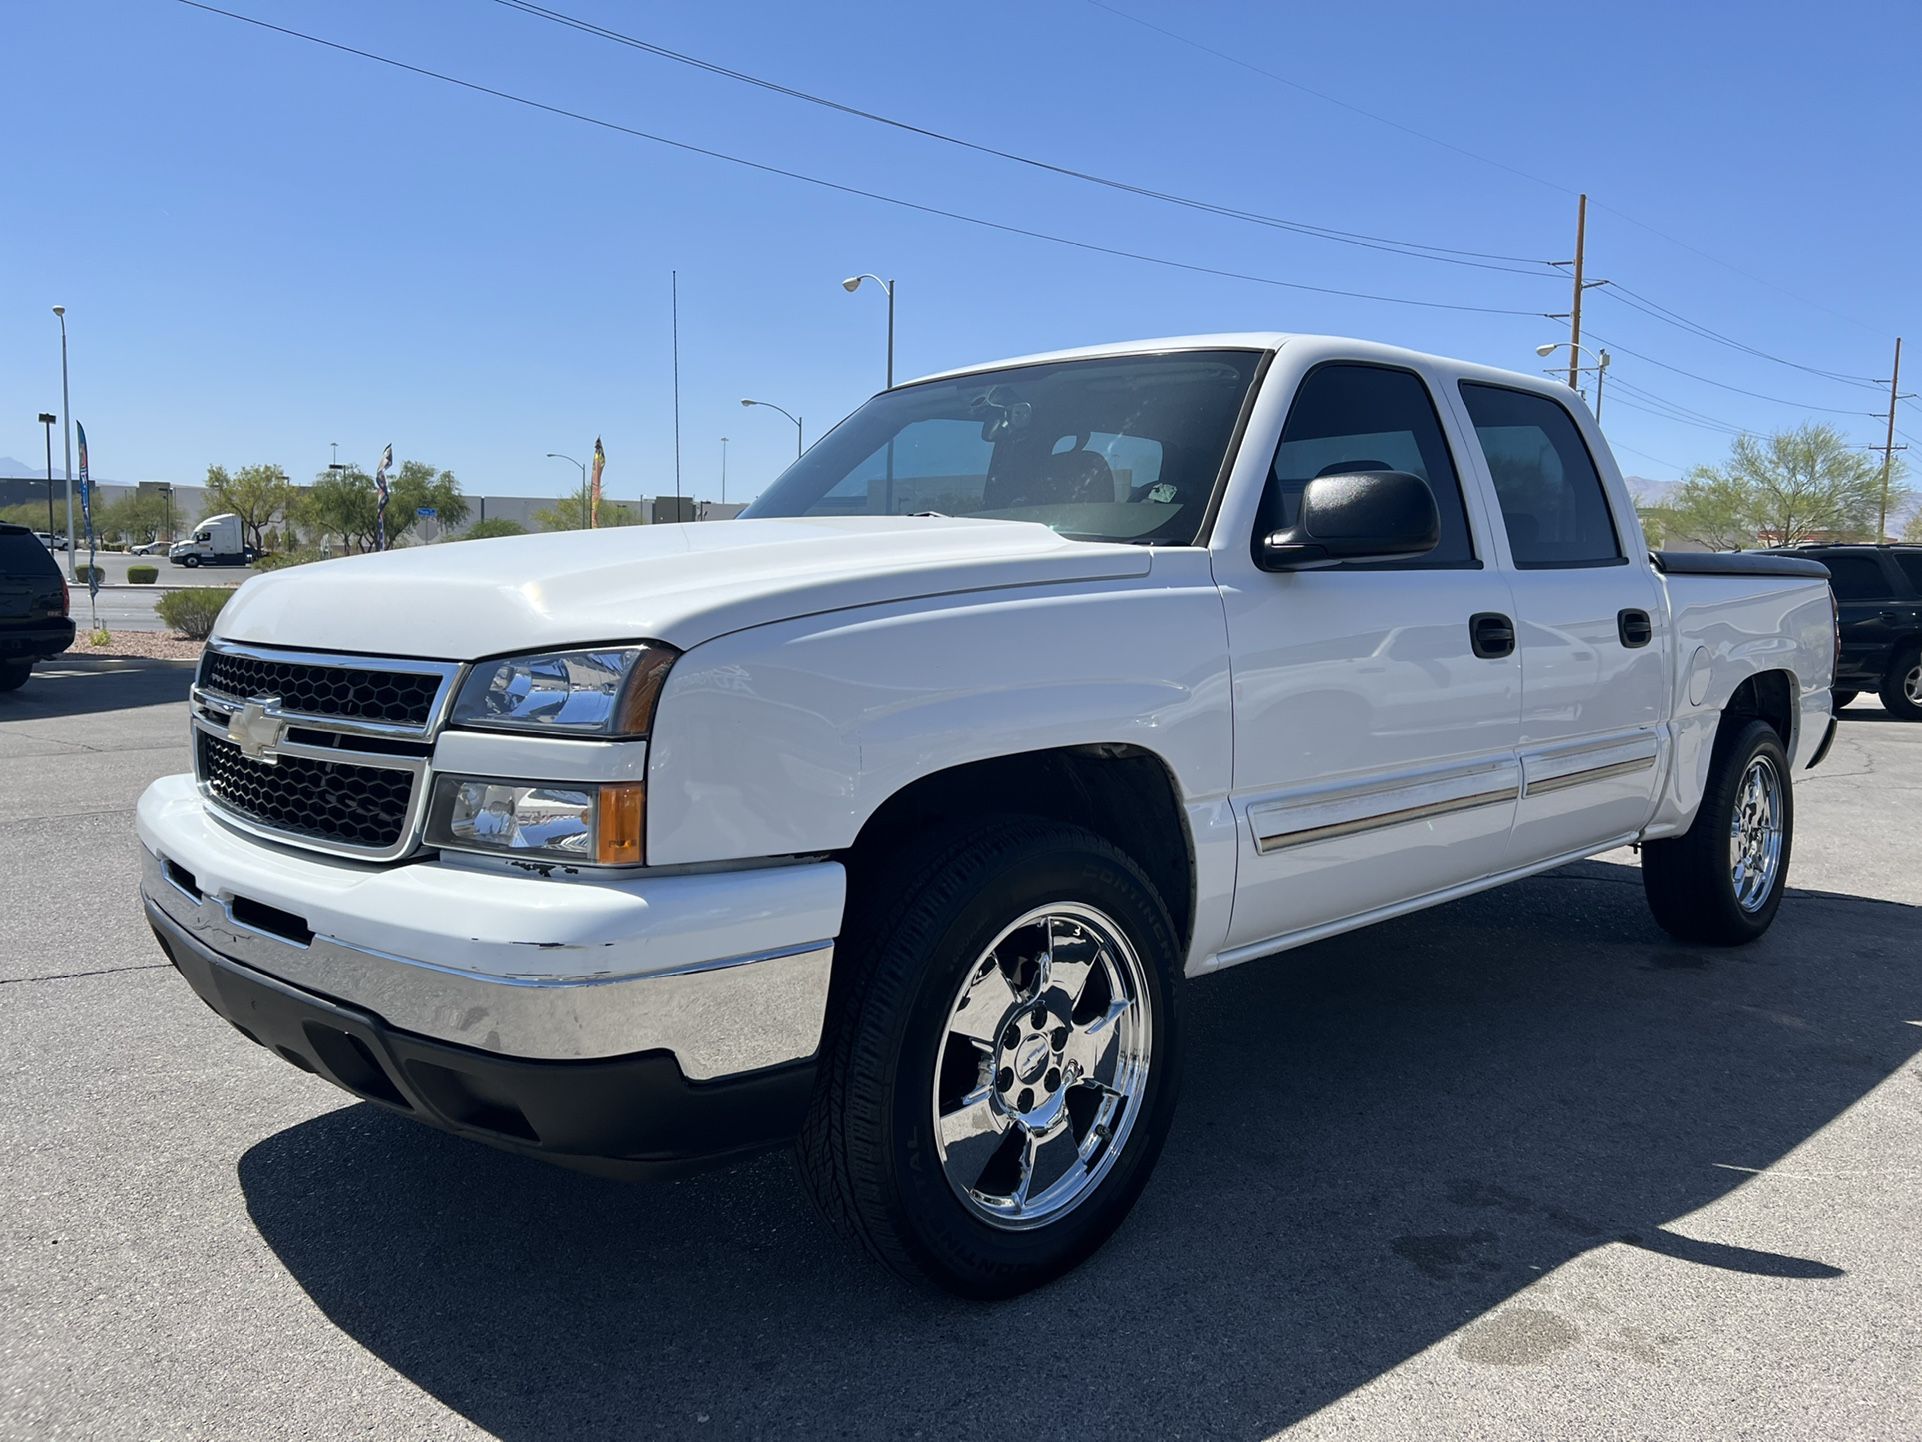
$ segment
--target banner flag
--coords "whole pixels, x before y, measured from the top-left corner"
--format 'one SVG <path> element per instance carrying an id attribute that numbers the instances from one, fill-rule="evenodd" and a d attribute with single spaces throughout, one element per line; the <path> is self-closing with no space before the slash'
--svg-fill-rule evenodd
<path id="1" fill-rule="evenodd" d="M 377 551 L 387 550 L 385 530 L 385 516 L 390 496 L 387 473 L 393 462 L 393 448 L 390 442 L 385 448 L 376 471 L 375 482 L 378 494 L 377 517 Z"/>
<path id="2" fill-rule="evenodd" d="M 590 510 L 590 528 L 598 527 L 598 516 L 602 491 L 602 475 L 605 462 L 605 456 L 601 438 L 597 436 L 594 449 L 592 472 Z"/>
<path id="3" fill-rule="evenodd" d="M 97 562 L 97 542 L 91 517 L 91 488 L 89 476 L 88 447 L 84 427 L 76 421 L 75 428 L 78 434 L 79 464 L 79 485 L 84 526 L 88 549 L 89 578 L 88 583 L 90 600 L 96 598 L 100 585 L 100 572 Z"/>

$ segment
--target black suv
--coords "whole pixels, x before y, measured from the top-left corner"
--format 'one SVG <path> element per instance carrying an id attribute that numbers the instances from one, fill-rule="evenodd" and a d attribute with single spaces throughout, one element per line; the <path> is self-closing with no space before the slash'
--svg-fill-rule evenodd
<path id="1" fill-rule="evenodd" d="M 1796 547 L 1796 553 L 1822 562 L 1829 570 L 1839 612 L 1841 645 L 1835 683 L 1835 702 L 1839 708 L 1863 691 L 1877 691 L 1887 712 L 1906 720 L 1922 720 L 1922 545 L 1838 544 Z"/>
<path id="2" fill-rule="evenodd" d="M 0 523 L 0 692 L 14 690 L 24 684 L 35 662 L 63 653 L 74 641 L 75 627 L 69 616 L 69 595 L 59 567 L 44 543 L 29 528 Z"/>

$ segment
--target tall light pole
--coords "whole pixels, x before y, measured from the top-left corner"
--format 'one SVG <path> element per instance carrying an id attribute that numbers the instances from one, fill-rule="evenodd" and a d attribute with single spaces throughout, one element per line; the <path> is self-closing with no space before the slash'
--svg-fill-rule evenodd
<path id="1" fill-rule="evenodd" d="M 740 403 L 743 407 L 752 407 L 759 406 L 776 410 L 796 426 L 797 461 L 801 458 L 803 451 L 803 427 L 802 418 L 795 416 L 776 404 L 744 397 Z"/>
<path id="2" fill-rule="evenodd" d="M 888 317 L 887 322 L 886 383 L 891 390 L 894 382 L 894 345 L 895 321 L 896 282 L 884 279 L 872 273 L 865 273 L 845 279 L 842 283 L 845 290 L 851 293 L 857 291 L 865 280 L 872 280 L 882 287 L 887 298 Z"/>
<path id="3" fill-rule="evenodd" d="M 587 467 L 585 463 L 562 453 L 546 453 L 546 458 L 564 460 L 579 467 L 581 478 L 581 499 L 583 514 L 583 529 L 591 529 L 591 516 L 589 510 Z"/>
<path id="4" fill-rule="evenodd" d="M 727 468 L 727 447 L 729 443 L 729 438 L 724 436 L 720 438 L 721 450 L 720 483 L 720 504 L 725 506 L 726 502 L 725 495 Z"/>
<path id="5" fill-rule="evenodd" d="M 62 417 L 64 450 L 65 454 L 67 529 L 67 571 L 69 583 L 78 584 L 75 568 L 74 515 L 70 399 L 68 382 L 67 333 L 64 320 L 65 305 L 54 305 L 52 309 L 60 323 L 63 413 Z"/>
<path id="6" fill-rule="evenodd" d="M 1592 351 L 1586 346 L 1576 344 L 1573 348 L 1569 372 L 1571 389 L 1575 383 L 1573 378 L 1589 367 L 1579 367 L 1577 353 L 1586 353 L 1596 357 L 1597 386 L 1594 412 L 1598 425 L 1601 419 L 1604 381 L 1611 357 L 1605 349 L 1598 352 Z M 1566 341 L 1540 345 L 1535 348 L 1537 356 L 1545 358 L 1560 348 L 1571 344 Z"/>
<path id="7" fill-rule="evenodd" d="M 48 516 L 48 539 L 51 544 L 55 528 L 53 478 L 51 456 L 51 427 L 58 418 L 52 413 L 38 413 L 37 420 L 43 424 L 46 446 L 46 473 Z"/>

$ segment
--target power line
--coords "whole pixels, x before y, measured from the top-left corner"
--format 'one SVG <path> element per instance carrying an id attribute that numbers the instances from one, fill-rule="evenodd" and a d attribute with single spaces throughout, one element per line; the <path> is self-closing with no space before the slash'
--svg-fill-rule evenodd
<path id="1" fill-rule="evenodd" d="M 1096 8 L 1184 45 L 1318 99 L 1484 164 L 1569 195 L 1578 193 L 1573 189 L 1438 137 L 1255 64 L 1239 56 L 1220 50 L 1175 31 L 1122 10 L 1102 0 L 1087 0 Z"/>
<path id="2" fill-rule="evenodd" d="M 1803 364 L 1736 340 L 1688 318 L 1617 282 L 1610 282 L 1603 292 L 1623 304 L 1684 331 L 1755 357 L 1831 380 L 1878 389 L 1887 383 L 1883 379 L 1839 373 Z"/>
<path id="3" fill-rule="evenodd" d="M 1696 420 L 1641 404 L 1629 398 L 1616 397 L 1616 404 L 1673 422 L 1698 427 L 1731 436 L 1750 434 L 1746 430 L 1726 426 L 1719 423 Z"/>
<path id="4" fill-rule="evenodd" d="M 535 18 L 740 83 L 948 145 L 1089 184 L 1209 214 L 1330 241 L 1427 260 L 1515 274 L 1548 276 L 1548 262 L 1540 259 L 1437 246 L 1421 242 L 1365 234 L 1266 214 L 1169 192 L 1006 150 L 892 117 L 713 62 L 525 0 L 493 0 L 497 4 Z"/>
<path id="5" fill-rule="evenodd" d="M 1188 262 L 1021 227 L 849 185 L 660 135 L 516 94 L 194 0 L 176 0 L 179 4 L 476 93 L 689 153 L 849 195 L 1006 234 L 1192 273 L 1305 292 L 1432 309 L 1538 318 L 1540 311 L 1391 296 L 1315 285 Z"/>
<path id="6" fill-rule="evenodd" d="M 1486 155 L 1259 66 L 1235 54 L 1214 47 L 1120 9 L 1104 0 L 1088 0 L 1089 4 L 1116 17 L 1312 97 L 1477 162 L 1569 196 L 1579 193 L 1576 189 Z M 1753 273 L 1619 209 L 1597 201 L 1597 207 L 1665 241 L 1759 285 L 1879 335 L 1882 329 Z"/>
<path id="7" fill-rule="evenodd" d="M 1703 383 L 1746 396 L 1797 409 L 1855 416 L 1881 417 L 1884 412 L 1863 412 L 1849 408 L 1819 405 L 1759 393 L 1709 378 L 1662 361 L 1609 340 L 1590 331 L 1591 338 L 1598 344 L 1618 353 L 1632 356 L 1647 363 Z"/>
<path id="8" fill-rule="evenodd" d="M 1679 414 L 1676 418 L 1686 418 L 1736 432 L 1747 433 L 1749 428 L 1677 403 L 1628 380 L 1617 378 L 1613 384 L 1646 402 L 1665 407 Z"/>
<path id="9" fill-rule="evenodd" d="M 1620 442 L 1611 440 L 1609 444 L 1611 450 L 1618 452 L 1626 452 L 1676 471 L 1680 471 L 1684 468 L 1676 463 L 1640 450 Z"/>

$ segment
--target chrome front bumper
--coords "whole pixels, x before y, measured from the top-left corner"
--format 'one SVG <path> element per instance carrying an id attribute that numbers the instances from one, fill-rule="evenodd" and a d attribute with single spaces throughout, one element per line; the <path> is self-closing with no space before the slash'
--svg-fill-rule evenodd
<path id="1" fill-rule="evenodd" d="M 142 803 L 143 895 L 157 918 L 221 957 L 307 992 L 363 1010 L 396 1030 L 504 1056 L 543 1061 L 592 1060 L 665 1049 L 691 1081 L 704 1081 L 813 1057 L 821 1035 L 845 878 L 834 864 L 599 884 L 483 873 L 429 864 L 380 869 L 305 857 L 242 836 L 224 827 L 178 785 L 185 777 L 158 782 Z M 808 939 L 768 945 L 784 931 Z"/>

